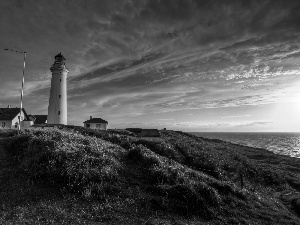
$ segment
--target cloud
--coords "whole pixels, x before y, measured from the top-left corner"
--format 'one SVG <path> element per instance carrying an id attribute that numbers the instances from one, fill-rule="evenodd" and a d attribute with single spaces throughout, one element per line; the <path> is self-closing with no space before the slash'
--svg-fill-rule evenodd
<path id="1" fill-rule="evenodd" d="M 236 127 L 254 127 L 261 126 L 259 127 L 263 126 L 267 126 L 273 124 L 273 122 L 265 121 L 261 121 L 257 122 L 248 122 L 237 124 Z"/>
<path id="2" fill-rule="evenodd" d="M 300 5 L 299 1 L 267 0 L 240 1 L 196 0 L 98 0 L 83 1 L 79 0 L 55 2 L 29 0 L 25 2 L 13 0 L 0 2 L 0 23 L 2 30 L 0 40 L 4 47 L 28 51 L 25 74 L 25 93 L 28 98 L 28 107 L 39 111 L 46 110 L 51 74 L 49 68 L 54 61 L 53 57 L 61 51 L 67 59 L 67 66 L 70 71 L 68 78 L 68 101 L 71 121 L 78 121 L 82 115 L 100 112 L 118 119 L 129 117 L 148 115 L 152 118 L 156 118 L 155 114 L 173 112 L 186 109 L 206 109 L 274 104 L 283 101 L 283 90 L 300 75 L 299 68 L 300 47 L 299 42 L 299 16 Z M 13 104 L 18 102 L 20 76 L 22 69 L 22 55 L 2 53 L 0 55 L 1 102 L 6 102 L 10 99 Z"/>
<path id="3" fill-rule="evenodd" d="M 251 115 L 242 115 L 238 116 L 239 115 L 235 116 L 225 116 L 220 118 L 238 118 L 247 117 L 251 117 Z"/>

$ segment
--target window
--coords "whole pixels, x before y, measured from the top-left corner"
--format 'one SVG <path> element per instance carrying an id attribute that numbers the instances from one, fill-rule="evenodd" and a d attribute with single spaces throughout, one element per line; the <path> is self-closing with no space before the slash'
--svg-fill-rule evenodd
<path id="1" fill-rule="evenodd" d="M 18 128 L 18 122 L 15 123 L 15 128 Z"/>
<path id="2" fill-rule="evenodd" d="M 61 95 L 59 95 L 59 98 L 61 98 Z"/>
<path id="3" fill-rule="evenodd" d="M 2 122 L 2 126 L 4 129 L 5 125 L 5 122 Z"/>
<path id="4" fill-rule="evenodd" d="M 60 81 L 61 83 L 61 78 Z"/>
<path id="5" fill-rule="evenodd" d="M 58 115 L 60 115 L 60 111 L 58 111 Z"/>
<path id="6" fill-rule="evenodd" d="M 86 127 L 89 128 L 90 126 L 90 124 L 86 124 Z"/>
<path id="7" fill-rule="evenodd" d="M 101 128 L 101 124 L 96 124 L 96 128 L 99 129 Z"/>

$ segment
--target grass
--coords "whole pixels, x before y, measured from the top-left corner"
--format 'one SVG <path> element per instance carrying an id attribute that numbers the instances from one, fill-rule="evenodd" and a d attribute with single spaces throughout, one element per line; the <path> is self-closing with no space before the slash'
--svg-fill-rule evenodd
<path id="1" fill-rule="evenodd" d="M 292 173 L 280 165 L 274 165 L 267 162 L 251 159 L 256 154 L 263 154 L 267 157 L 273 157 L 269 153 L 220 141 L 209 140 L 180 132 L 163 132 L 160 138 L 141 138 L 131 131 L 119 130 L 100 131 L 78 128 L 43 130 L 25 130 L 20 133 L 14 133 L 7 139 L 6 146 L 8 158 L 0 164 L 0 200 L 0 222 L 9 224 L 22 223 L 36 224 L 41 223 L 80 224 L 98 222 L 114 224 L 298 224 L 300 220 L 298 216 L 300 207 L 299 201 L 296 197 L 284 202 L 280 193 L 297 192 L 297 173 Z M 253 155 L 248 154 L 252 151 Z"/>
<path id="2" fill-rule="evenodd" d="M 12 136 L 18 133 L 18 131 L 16 130 L 14 130 L 7 128 L 0 127 L 0 136 L 3 137 L 7 137 Z"/>

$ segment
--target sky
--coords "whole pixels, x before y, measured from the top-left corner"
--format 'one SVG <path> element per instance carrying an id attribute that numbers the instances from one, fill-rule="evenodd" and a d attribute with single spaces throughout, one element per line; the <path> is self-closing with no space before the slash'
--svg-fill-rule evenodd
<path id="1" fill-rule="evenodd" d="M 81 125 L 92 116 L 108 120 L 108 129 L 132 127 L 151 128 L 206 132 L 300 132 L 300 1 L 294 0 L 53 0 L 0 0 L 0 107 L 20 107 L 20 96 L 23 62 L 23 54 L 1 50 L 6 48 L 27 52 L 23 105 L 29 115 L 48 114 L 51 77 L 50 67 L 54 62 L 54 56 L 61 52 L 66 59 L 66 65 L 69 71 L 67 82 L 68 102 L 68 124 Z"/>

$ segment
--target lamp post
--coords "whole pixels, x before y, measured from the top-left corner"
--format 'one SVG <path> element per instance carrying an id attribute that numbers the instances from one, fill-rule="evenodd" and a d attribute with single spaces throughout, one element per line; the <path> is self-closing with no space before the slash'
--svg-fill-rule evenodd
<path id="1" fill-rule="evenodd" d="M 25 69 L 26 53 L 27 52 L 23 52 L 9 49 L 5 49 L 3 50 L 19 53 L 24 54 L 24 58 L 23 71 L 22 81 L 21 96 L 20 114 L 19 118 L 18 116 L 19 120 L 19 123 L 18 130 L 22 129 L 21 128 L 21 122 L 20 124 L 21 120 L 22 108 L 23 92 L 24 83 L 25 79 L 24 81 Z"/>

